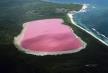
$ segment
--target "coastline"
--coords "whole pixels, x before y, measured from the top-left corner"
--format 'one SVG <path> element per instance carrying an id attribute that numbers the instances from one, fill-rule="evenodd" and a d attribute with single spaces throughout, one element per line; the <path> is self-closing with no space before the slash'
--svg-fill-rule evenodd
<path id="1" fill-rule="evenodd" d="M 74 21 L 74 15 L 80 12 L 86 12 L 87 7 L 88 9 L 88 4 L 83 4 L 82 8 L 78 11 L 71 11 L 67 13 L 67 15 L 69 18 L 72 24 L 79 28 L 83 30 L 98 40 L 102 43 L 106 45 L 107 47 L 108 45 L 108 44 L 102 40 L 98 38 L 95 34 L 85 29 L 79 25 Z"/>

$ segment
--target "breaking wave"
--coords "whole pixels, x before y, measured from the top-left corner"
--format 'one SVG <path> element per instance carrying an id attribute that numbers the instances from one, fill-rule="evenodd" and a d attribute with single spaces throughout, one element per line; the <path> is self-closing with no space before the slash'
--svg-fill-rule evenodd
<path id="1" fill-rule="evenodd" d="M 76 26 L 88 33 L 94 37 L 101 42 L 107 46 L 108 46 L 108 38 L 104 35 L 99 32 L 94 28 L 90 28 L 82 26 L 77 24 L 78 23 L 74 21 L 74 15 L 78 13 L 83 13 L 88 11 L 90 7 L 91 8 L 97 8 L 95 6 L 91 6 L 88 4 L 83 4 L 83 6 L 81 10 L 79 11 L 72 11 L 68 13 L 68 17 L 69 16 L 72 23 Z M 82 23 L 81 22 L 81 24 L 82 24 Z"/>

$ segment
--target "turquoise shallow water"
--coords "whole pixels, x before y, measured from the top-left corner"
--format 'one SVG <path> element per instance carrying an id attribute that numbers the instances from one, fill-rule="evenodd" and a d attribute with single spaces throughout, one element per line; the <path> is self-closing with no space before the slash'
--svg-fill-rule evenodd
<path id="1" fill-rule="evenodd" d="M 74 19 L 77 23 L 79 25 L 93 33 L 100 39 L 104 41 L 108 44 L 108 0 L 50 0 L 50 1 L 58 3 L 74 3 L 85 4 L 89 4 L 89 6 L 86 12 L 84 13 L 78 13 L 74 15 Z"/>

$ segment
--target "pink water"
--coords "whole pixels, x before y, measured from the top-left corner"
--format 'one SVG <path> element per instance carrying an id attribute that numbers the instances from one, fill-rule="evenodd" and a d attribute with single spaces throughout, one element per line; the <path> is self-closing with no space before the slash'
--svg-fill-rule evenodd
<path id="1" fill-rule="evenodd" d="M 21 41 L 21 46 L 26 49 L 28 49 L 32 51 L 36 51 L 49 52 L 63 51 L 74 50 L 82 47 L 83 46 L 81 40 L 77 37 L 76 36 L 72 29 L 73 28 L 71 28 L 68 26 L 64 24 L 62 19 L 46 19 L 42 20 L 33 21 L 26 23 L 26 25 L 24 27 L 24 29 L 26 29 L 24 33 L 23 32 L 24 36 L 23 39 Z"/>

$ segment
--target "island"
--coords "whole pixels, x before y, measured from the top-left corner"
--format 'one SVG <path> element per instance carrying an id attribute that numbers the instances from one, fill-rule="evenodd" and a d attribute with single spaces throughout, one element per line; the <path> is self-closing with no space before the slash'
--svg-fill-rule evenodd
<path id="1" fill-rule="evenodd" d="M 67 13 L 71 11 L 79 11 L 81 10 L 83 5 L 79 4 L 60 4 L 48 2 L 43 1 L 39 0 L 3 0 L 2 2 L 0 2 L 1 8 L 0 6 L 1 11 L 0 11 L 2 19 L 0 19 L 0 52 L 1 60 L 0 64 L 3 71 L 5 73 L 11 72 L 12 73 L 54 73 L 70 73 L 68 72 L 75 73 L 83 73 L 87 72 L 89 73 L 89 71 L 92 73 L 95 71 L 93 70 L 92 72 L 92 69 L 98 70 L 99 73 L 100 69 L 103 73 L 102 67 L 103 69 L 105 68 L 107 69 L 108 67 L 107 62 L 108 64 L 107 58 L 108 56 L 107 55 L 108 47 L 107 47 L 99 41 L 89 34 L 72 23 L 73 20 L 70 20 L 71 17 L 68 16 Z M 73 33 L 70 34 L 77 35 L 81 42 L 82 40 L 87 44 L 85 48 L 73 53 L 72 52 L 67 54 L 57 55 L 49 55 L 43 56 L 27 54 L 22 49 L 18 44 L 15 44 L 14 39 L 16 37 L 21 33 L 26 25 L 23 24 L 34 21 L 35 21 L 47 19 L 53 19 L 51 18 L 55 19 L 56 18 L 61 20 L 65 22 L 61 23 L 64 25 L 69 25 L 67 26 L 71 29 L 67 29 Z M 19 41 L 18 39 L 17 43 Z M 68 49 L 70 48 L 65 48 Z"/>

